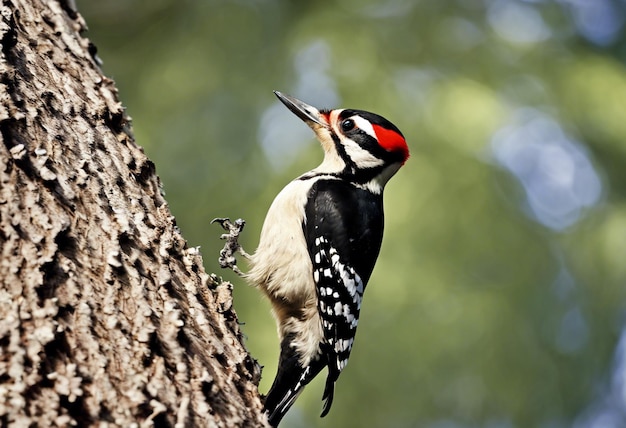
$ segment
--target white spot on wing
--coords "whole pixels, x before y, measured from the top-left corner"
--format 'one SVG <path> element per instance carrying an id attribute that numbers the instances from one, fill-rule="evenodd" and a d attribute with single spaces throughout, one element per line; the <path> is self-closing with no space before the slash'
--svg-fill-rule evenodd
<path id="1" fill-rule="evenodd" d="M 342 310 L 343 306 L 342 306 L 341 302 L 336 302 L 334 308 L 334 314 L 337 315 L 342 315 Z"/>

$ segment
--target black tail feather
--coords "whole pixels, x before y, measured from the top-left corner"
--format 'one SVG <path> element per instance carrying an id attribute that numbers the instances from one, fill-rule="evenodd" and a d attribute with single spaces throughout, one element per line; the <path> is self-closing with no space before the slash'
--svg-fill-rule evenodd
<path id="1" fill-rule="evenodd" d="M 276 427 L 293 404 L 303 389 L 321 370 L 326 365 L 320 360 L 313 360 L 308 367 L 303 367 L 300 363 L 298 357 L 295 353 L 294 349 L 289 346 L 293 338 L 288 336 L 282 340 L 277 374 L 265 400 L 264 409 L 268 416 L 268 420 L 271 426 Z"/>
<path id="2" fill-rule="evenodd" d="M 322 399 L 324 400 L 324 404 L 322 412 L 320 417 L 324 417 L 327 415 L 331 408 L 334 396 L 334 387 L 336 379 L 332 379 L 329 373 L 327 378 L 323 395 Z"/>
<path id="3" fill-rule="evenodd" d="M 280 422 L 297 398 L 302 390 L 302 387 L 297 391 L 293 391 L 289 390 L 285 396 L 275 405 L 268 407 L 267 401 L 265 406 L 265 410 L 268 416 L 268 421 L 272 427 L 277 427 Z M 275 402 L 278 398 L 277 394 L 272 395 L 272 390 L 267 398 Z"/>
<path id="4" fill-rule="evenodd" d="M 323 367 L 322 363 L 303 368 L 298 364 L 294 364 L 288 370 L 284 370 L 284 366 L 280 367 L 275 380 L 265 400 L 264 409 L 268 415 L 268 420 L 271 426 L 276 427 L 294 403 L 304 388 L 319 372 Z"/>

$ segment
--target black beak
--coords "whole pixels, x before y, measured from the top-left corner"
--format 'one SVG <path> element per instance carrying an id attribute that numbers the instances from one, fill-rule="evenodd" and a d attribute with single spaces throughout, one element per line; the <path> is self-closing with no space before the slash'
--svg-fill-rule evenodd
<path id="1" fill-rule="evenodd" d="M 284 105 L 296 115 L 310 126 L 313 127 L 313 123 L 326 128 L 329 126 L 326 119 L 318 109 L 290 96 L 283 94 L 278 91 L 274 91 L 275 94 Z"/>

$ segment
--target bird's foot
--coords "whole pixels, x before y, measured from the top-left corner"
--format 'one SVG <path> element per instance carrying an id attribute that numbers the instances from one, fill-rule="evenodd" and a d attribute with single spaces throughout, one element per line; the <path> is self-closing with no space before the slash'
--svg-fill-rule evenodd
<path id="1" fill-rule="evenodd" d="M 233 222 L 228 218 L 216 218 L 211 221 L 211 224 L 218 223 L 229 233 L 222 234 L 219 238 L 226 241 L 224 247 L 220 252 L 220 256 L 218 261 L 221 268 L 231 268 L 238 276 L 243 276 L 244 274 L 238 267 L 235 255 L 238 251 L 245 259 L 250 259 L 250 255 L 242 248 L 238 241 L 238 238 L 245 225 L 245 221 L 242 219 L 238 219 Z"/>

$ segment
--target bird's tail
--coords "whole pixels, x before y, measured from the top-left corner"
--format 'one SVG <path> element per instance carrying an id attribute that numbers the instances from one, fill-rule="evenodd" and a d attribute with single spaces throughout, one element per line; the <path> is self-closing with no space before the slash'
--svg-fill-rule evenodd
<path id="1" fill-rule="evenodd" d="M 334 396 L 334 387 L 336 380 L 335 376 L 334 379 L 330 372 L 326 380 L 325 388 L 323 394 L 322 400 L 324 400 L 323 410 L 320 417 L 324 417 L 327 415 L 331 408 Z"/>
<path id="2" fill-rule="evenodd" d="M 291 338 L 285 337 L 281 344 L 281 353 L 276 377 L 268 393 L 265 401 L 264 408 L 268 416 L 268 420 L 271 426 L 276 427 L 293 404 L 303 389 L 321 370 L 325 364 L 320 360 L 315 360 L 305 367 L 301 365 L 294 349 L 289 346 Z"/>

